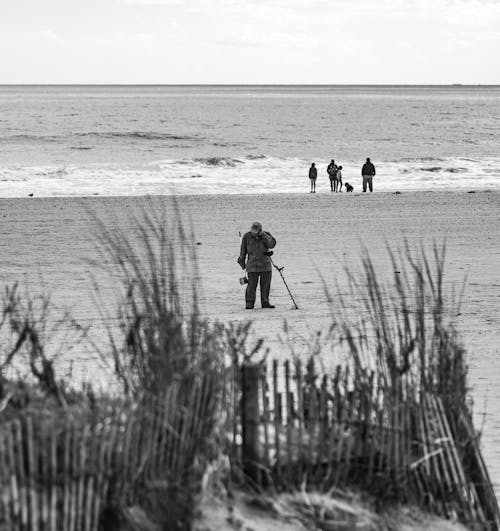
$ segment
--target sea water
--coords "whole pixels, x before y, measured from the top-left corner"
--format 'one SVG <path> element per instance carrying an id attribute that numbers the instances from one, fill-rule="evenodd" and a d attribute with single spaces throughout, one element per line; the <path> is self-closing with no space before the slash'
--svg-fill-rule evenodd
<path id="1" fill-rule="evenodd" d="M 375 190 L 494 189 L 500 184 L 500 87 L 483 86 L 84 86 L 1 86 L 0 91 L 0 197 L 111 195 L 253 193 L 298 192 L 308 191 L 308 167 L 315 161 L 319 171 L 318 191 L 329 189 L 326 167 L 331 158 L 343 166 L 344 179 L 360 189 L 360 168 L 366 157 L 371 157 L 377 168 Z"/>

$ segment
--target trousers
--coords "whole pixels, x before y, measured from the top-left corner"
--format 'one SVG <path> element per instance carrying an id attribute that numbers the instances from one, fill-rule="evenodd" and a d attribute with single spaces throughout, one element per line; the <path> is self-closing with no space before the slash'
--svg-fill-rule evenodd
<path id="1" fill-rule="evenodd" d="M 363 175 L 363 192 L 366 192 L 367 186 L 367 184 L 371 193 L 373 190 L 373 176 Z"/>
<path id="2" fill-rule="evenodd" d="M 246 290 L 246 305 L 253 307 L 255 303 L 257 286 L 260 278 L 261 305 L 265 306 L 269 304 L 269 298 L 272 275 L 272 271 L 264 271 L 260 272 L 247 272 L 248 280 L 248 284 Z"/>

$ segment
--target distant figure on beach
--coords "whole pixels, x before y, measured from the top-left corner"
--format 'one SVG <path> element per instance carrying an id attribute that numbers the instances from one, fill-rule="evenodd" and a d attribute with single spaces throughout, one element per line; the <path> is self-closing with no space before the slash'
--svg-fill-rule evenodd
<path id="1" fill-rule="evenodd" d="M 267 309 L 273 309 L 274 307 L 269 301 L 272 273 L 272 265 L 271 260 L 268 254 L 270 249 L 273 249 L 276 245 L 276 240 L 269 232 L 263 231 L 261 222 L 254 222 L 249 230 L 242 238 L 240 251 L 240 255 L 237 261 L 243 270 L 247 270 L 248 282 L 245 295 L 246 303 L 246 309 L 253 309 L 255 304 L 257 286 L 260 279 L 261 303 L 262 308 Z"/>
<path id="2" fill-rule="evenodd" d="M 367 158 L 365 163 L 362 168 L 363 188 L 363 192 L 366 192 L 367 184 L 371 193 L 373 190 L 373 178 L 376 173 L 375 166 L 371 162 L 370 158 Z"/>
<path id="3" fill-rule="evenodd" d="M 329 177 L 331 189 L 331 193 L 335 191 L 335 187 L 334 185 L 336 178 L 337 171 L 337 167 L 333 158 L 327 168 L 327 172 Z"/>
<path id="4" fill-rule="evenodd" d="M 317 169 L 314 162 L 312 164 L 309 170 L 309 177 L 311 185 L 311 188 L 310 193 L 316 193 L 316 187 L 317 173 Z"/>
<path id="5" fill-rule="evenodd" d="M 343 167 L 341 166 L 340 165 L 337 169 L 336 177 L 337 183 L 337 190 L 338 192 L 342 192 L 342 184 L 343 186 L 342 179 L 342 171 Z"/>
<path id="6" fill-rule="evenodd" d="M 354 186 L 350 185 L 347 181 L 345 184 L 346 192 L 351 193 L 352 193 L 354 188 L 352 187 Z"/>

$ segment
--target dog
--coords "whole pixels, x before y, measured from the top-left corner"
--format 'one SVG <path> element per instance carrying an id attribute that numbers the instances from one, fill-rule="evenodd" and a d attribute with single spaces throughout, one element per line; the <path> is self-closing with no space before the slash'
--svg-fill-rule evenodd
<path id="1" fill-rule="evenodd" d="M 347 182 L 346 181 L 345 186 L 346 192 L 353 192 L 354 187 Z"/>

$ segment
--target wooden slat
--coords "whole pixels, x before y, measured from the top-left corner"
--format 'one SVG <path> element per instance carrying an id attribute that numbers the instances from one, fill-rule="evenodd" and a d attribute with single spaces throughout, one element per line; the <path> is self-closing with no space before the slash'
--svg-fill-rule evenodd
<path id="1" fill-rule="evenodd" d="M 319 433 L 316 431 L 319 425 L 318 414 L 318 402 L 317 391 L 314 380 L 308 384 L 309 405 L 308 403 L 308 424 L 307 428 L 308 434 L 308 453 L 306 459 L 306 469 L 307 477 L 310 478 L 311 470 L 315 462 L 318 462 L 319 447 L 318 442 Z"/>
<path id="2" fill-rule="evenodd" d="M 10 480 L 9 484 L 11 493 L 12 509 L 12 529 L 16 531 L 22 529 L 21 512 L 21 507 L 22 501 L 20 497 L 20 490 L 14 445 L 15 435 L 15 422 L 10 422 L 2 428 L 5 436 L 6 459 L 9 465 L 9 470 Z M 17 452 L 21 451 L 18 447 Z"/>
<path id="3" fill-rule="evenodd" d="M 381 450 L 381 441 L 379 437 L 377 437 L 378 432 L 377 416 L 381 399 L 382 386 L 381 381 L 380 374 L 377 374 L 376 380 L 372 378 L 375 387 L 374 394 L 374 401 L 371 408 L 369 421 L 370 427 L 370 443 L 368 447 L 368 473 L 367 475 L 368 485 L 372 485 L 374 478 L 375 454 L 376 450 Z"/>
<path id="4" fill-rule="evenodd" d="M 345 466 L 341 476 L 341 485 L 343 486 L 348 484 L 348 482 L 352 466 L 352 450 L 356 443 L 355 422 L 355 414 L 356 410 L 355 405 L 358 398 L 358 390 L 354 389 L 352 392 L 348 392 L 349 396 L 347 410 L 348 408 L 348 413 L 345 425 L 348 431 L 348 435 L 345 447 L 346 448 L 344 458 Z M 348 381 L 346 377 L 345 385 L 347 381 Z"/>
<path id="5" fill-rule="evenodd" d="M 346 395 L 347 391 L 344 385 L 348 378 L 344 376 L 344 378 L 339 378 L 337 385 L 337 394 L 336 398 L 337 402 L 337 436 L 336 453 L 334 467 L 335 472 L 334 483 L 335 489 L 340 486 L 341 477 L 344 466 L 343 461 L 344 463 L 346 418 L 348 414 L 347 408 L 348 406 Z M 342 376 L 341 372 L 338 376 Z M 344 386 L 342 391 L 341 386 Z"/>
<path id="6" fill-rule="evenodd" d="M 116 471 L 112 469 L 111 465 L 113 461 L 113 456 L 116 451 L 116 441 L 120 434 L 119 423 L 115 421 L 111 423 L 107 440 L 107 444 L 105 445 L 105 452 L 103 456 L 104 460 L 103 472 L 104 474 L 104 479 L 101 490 L 101 500 L 105 501 L 108 497 L 110 480 L 111 476 L 123 472 L 120 470 Z M 122 499 L 117 501 L 123 501 Z"/>
<path id="7" fill-rule="evenodd" d="M 133 482 L 134 484 L 144 478 L 144 470 L 148 460 L 148 450 L 149 442 L 147 439 L 148 428 L 150 424 L 152 412 L 145 406 L 143 400 L 139 407 L 136 417 L 137 428 L 136 437 L 137 442 L 136 453 L 132 460 L 133 468 Z"/>
<path id="8" fill-rule="evenodd" d="M 163 458 L 164 446 L 166 443 L 166 428 L 168 420 L 167 418 L 168 404 L 168 393 L 163 393 L 159 402 L 160 410 L 160 414 L 158 419 L 157 434 L 157 445 L 154 464 L 155 469 L 160 471 L 165 474 L 163 467 Z M 126 454 L 126 451 L 123 452 Z"/>
<path id="9" fill-rule="evenodd" d="M 58 478 L 57 469 L 57 446 L 59 433 L 55 426 L 53 426 L 49 434 L 50 462 L 49 471 L 50 485 L 50 498 L 49 521 L 49 527 L 50 531 L 57 531 L 62 528 L 62 520 L 58 528 L 58 487 L 57 482 Z"/>
<path id="10" fill-rule="evenodd" d="M 102 432 L 98 432 L 96 424 L 92 423 L 89 427 L 89 440 L 86 470 L 86 485 L 84 517 L 84 525 L 83 529 L 86 531 L 97 531 L 98 521 L 94 512 L 94 508 L 99 494 L 96 488 L 97 484 L 97 478 L 99 474 L 98 462 L 99 448 L 103 445 L 103 441 L 100 436 Z"/>
<path id="11" fill-rule="evenodd" d="M 25 425 L 25 430 L 24 435 L 26 443 L 27 459 L 28 466 L 27 471 L 27 483 L 29 491 L 29 509 L 30 531 L 38 531 L 39 527 L 39 505 L 38 494 L 36 486 L 35 477 L 37 472 L 36 468 L 35 451 L 36 444 L 34 440 L 33 427 L 33 422 L 30 416 L 27 416 L 24 421 Z"/>
<path id="12" fill-rule="evenodd" d="M 86 423 L 81 431 L 82 436 L 79 442 L 79 462 L 78 466 L 79 470 L 78 487 L 77 516 L 77 527 L 78 531 L 84 531 L 85 527 L 84 521 L 85 521 L 85 500 L 87 492 L 86 491 L 86 480 L 87 458 L 87 454 L 89 441 L 90 427 Z"/>
<path id="13" fill-rule="evenodd" d="M 282 413 L 281 409 L 282 405 L 278 388 L 278 364 L 277 360 L 273 360 L 273 375 L 272 379 L 274 403 L 273 417 L 274 429 L 274 439 L 276 460 L 275 458 L 276 480 L 279 485 L 281 481 L 281 467 L 282 461 L 280 443 L 280 434 L 282 430 L 282 426 L 281 422 L 282 418 Z"/>
<path id="14" fill-rule="evenodd" d="M 376 396 L 374 392 L 374 372 L 370 371 L 367 383 L 367 388 L 363 398 L 362 421 L 363 425 L 362 455 L 364 468 L 369 467 L 369 457 L 370 451 L 373 446 L 372 431 L 372 413 Z M 368 477 L 370 474 L 368 469 L 368 471 Z"/>
<path id="15" fill-rule="evenodd" d="M 291 486 L 292 482 L 292 441 L 291 443 L 293 418 L 291 399 L 290 380 L 290 373 L 289 360 L 284 361 L 285 379 L 286 411 L 286 450 L 287 458 L 286 456 L 287 468 L 287 477 L 288 485 Z"/>
<path id="16" fill-rule="evenodd" d="M 71 463 L 71 479 L 69 489 L 69 522 L 68 531 L 77 531 L 77 510 L 78 490 L 77 490 L 79 475 L 79 451 L 78 453 L 79 435 L 76 423 L 72 422 L 68 427 L 71 433 L 70 437 L 71 445 L 70 455 Z"/>
<path id="17" fill-rule="evenodd" d="M 0 522 L 2 522 L 7 529 L 14 530 L 14 525 L 11 516 L 11 503 L 10 474 L 11 474 L 9 461 L 7 457 L 8 453 L 7 447 L 6 432 L 2 429 L 0 432 L 0 496 L 2 501 L 0 513 Z"/>
<path id="18" fill-rule="evenodd" d="M 233 372 L 231 380 L 232 410 L 233 414 L 232 418 L 233 422 L 232 427 L 232 453 L 231 457 L 235 465 L 237 464 L 241 467 L 241 460 L 238 464 L 238 436 L 239 422 L 241 417 L 239 404 L 241 389 L 240 370 L 237 363 L 233 363 Z"/>
<path id="19" fill-rule="evenodd" d="M 155 397 L 154 402 L 152 406 L 153 410 L 153 415 L 150 427 L 150 436 L 149 453 L 148 464 L 145 473 L 145 477 L 149 480 L 153 480 L 160 477 L 159 470 L 155 466 L 156 460 L 156 456 L 158 452 L 158 444 L 159 432 L 162 416 L 162 405 L 160 397 Z"/>
<path id="20" fill-rule="evenodd" d="M 453 492 L 457 495 L 461 497 L 461 488 L 453 469 L 453 465 L 449 461 L 449 449 L 446 440 L 447 436 L 438 418 L 439 415 L 434 406 L 434 401 L 432 395 L 426 394 L 424 398 L 427 425 L 430 426 L 432 439 L 430 445 L 440 451 L 436 453 L 434 458 L 435 467 L 438 472 L 440 479 L 440 485 L 443 498 L 443 502 L 448 503 L 447 497 L 449 492 Z"/>
<path id="21" fill-rule="evenodd" d="M 351 452 L 351 462 L 353 457 L 357 468 L 359 458 L 362 453 L 363 439 L 362 435 L 363 429 L 363 418 L 364 402 L 366 391 L 366 386 L 364 372 L 356 365 L 354 369 L 353 378 L 353 398 L 350 406 L 351 414 L 351 427 L 350 429 L 352 441 Z"/>
<path id="22" fill-rule="evenodd" d="M 171 418 L 168 443 L 166 449 L 166 466 L 169 473 L 174 475 L 175 456 L 180 429 L 181 429 L 182 417 L 180 410 L 181 406 L 178 393 L 176 395 L 172 397 L 170 418 Z"/>
<path id="23" fill-rule="evenodd" d="M 161 471 L 161 475 L 165 476 L 165 471 L 162 467 L 163 459 L 164 446 L 166 442 L 166 431 L 168 410 L 167 393 L 162 393 L 159 403 L 159 413 L 157 425 L 156 446 L 155 451 L 154 466 L 156 470 Z"/>
<path id="24" fill-rule="evenodd" d="M 398 481 L 401 473 L 401 457 L 400 452 L 401 448 L 400 433 L 400 394 L 399 389 L 400 383 L 398 374 L 395 380 L 393 378 L 393 391 L 392 395 L 393 397 L 391 410 L 392 414 L 392 422 L 391 422 L 393 437 L 393 444 L 392 448 L 394 457 L 394 478 L 396 478 L 396 496 L 398 500 L 400 492 Z"/>
<path id="25" fill-rule="evenodd" d="M 143 406 L 144 415 L 143 438 L 143 457 L 142 461 L 143 475 L 143 481 L 147 482 L 150 478 L 151 462 L 153 455 L 153 442 L 154 444 L 153 436 L 154 428 L 156 421 L 158 402 L 157 397 L 148 397 Z"/>
<path id="26" fill-rule="evenodd" d="M 411 398 L 409 395 L 409 377 L 406 373 L 403 380 L 404 388 L 404 394 L 402 414 L 403 418 L 404 442 L 403 454 L 404 456 L 403 464 L 404 470 L 404 474 L 403 479 L 405 487 L 405 493 L 407 500 L 411 502 L 411 487 L 409 474 L 412 452 L 412 432 L 410 411 L 411 403 Z"/>
<path id="27" fill-rule="evenodd" d="M 449 473 L 453 482 L 463 510 L 466 517 L 472 521 L 476 521 L 484 522 L 487 520 L 482 510 L 481 505 L 477 499 L 471 499 L 471 493 L 470 488 L 474 485 L 470 485 L 463 470 L 462 463 L 457 452 L 454 438 L 451 432 L 445 412 L 440 399 L 436 397 L 429 397 L 430 407 L 432 408 L 443 437 L 448 440 L 447 447 L 449 457 L 447 464 L 449 468 Z"/>
<path id="28" fill-rule="evenodd" d="M 297 458 L 296 468 L 298 475 L 296 480 L 300 482 L 302 481 L 304 457 L 304 442 L 303 438 L 304 434 L 304 409 L 303 384 L 302 365 L 299 359 L 295 361 L 295 378 L 296 386 L 297 406 L 298 428 Z"/>
<path id="29" fill-rule="evenodd" d="M 71 422 L 68 418 L 65 423 L 61 438 L 62 444 L 62 453 L 61 457 L 62 463 L 61 472 L 62 489 L 61 512 L 61 529 L 70 530 L 70 487 L 72 480 L 71 444 Z"/>
<path id="30" fill-rule="evenodd" d="M 213 409 L 218 400 L 217 391 L 210 377 L 201 378 L 197 383 L 197 392 L 195 396 L 194 408 L 192 412 L 190 421 L 191 425 L 189 436 L 190 437 L 191 455 L 190 460 L 197 452 L 197 448 L 200 440 L 203 436 L 210 429 Z"/>
<path id="31" fill-rule="evenodd" d="M 423 393 L 420 411 L 421 435 L 424 442 L 424 448 L 426 448 L 426 455 L 428 456 L 424 461 L 429 464 L 429 472 L 428 477 L 434 490 L 438 493 L 438 497 L 434 496 L 434 501 L 436 505 L 435 510 L 441 511 L 441 514 L 446 514 L 447 510 L 444 501 L 446 498 L 446 489 L 436 457 L 440 453 L 440 449 L 434 453 L 435 448 L 433 442 L 435 438 L 432 429 L 432 424 L 428 415 L 425 395 Z"/>
<path id="32" fill-rule="evenodd" d="M 193 386 L 187 396 L 183 406 L 180 410 L 181 423 L 176 441 L 172 471 L 175 477 L 183 477 L 177 474 L 181 474 L 184 468 L 185 458 L 184 452 L 182 451 L 187 437 L 189 424 L 189 413 L 192 409 L 196 391 L 195 387 Z"/>
<path id="33" fill-rule="evenodd" d="M 261 380 L 261 394 L 263 410 L 264 443 L 264 447 L 263 464 L 266 468 L 268 472 L 270 468 L 270 447 L 269 428 L 270 416 L 269 412 L 268 391 L 267 373 L 265 365 L 263 366 Z"/>
<path id="34" fill-rule="evenodd" d="M 326 463 L 327 459 L 326 445 L 329 438 L 329 421 L 328 412 L 329 414 L 328 405 L 328 380 L 326 375 L 323 375 L 320 389 L 319 412 L 319 434 L 318 457 L 318 461 L 323 465 Z"/>
<path id="35" fill-rule="evenodd" d="M 93 506 L 91 510 L 94 530 L 97 530 L 99 521 L 101 504 L 104 499 L 105 495 L 103 491 L 105 468 L 105 458 L 107 445 L 109 445 L 111 429 L 109 423 L 103 422 L 95 428 L 94 432 L 98 443 L 95 449 L 94 459 L 97 467 L 96 472 L 95 493 Z"/>
<path id="36" fill-rule="evenodd" d="M 50 499 L 51 488 L 50 471 L 50 462 L 51 458 L 50 453 L 51 449 L 50 444 L 50 434 L 53 430 L 53 419 L 43 419 L 42 417 L 41 421 L 37 421 L 35 425 L 35 434 L 39 437 L 36 445 L 37 449 L 35 458 L 39 476 L 37 488 L 40 489 L 39 497 L 40 509 L 40 529 L 47 530 L 49 523 Z"/>

